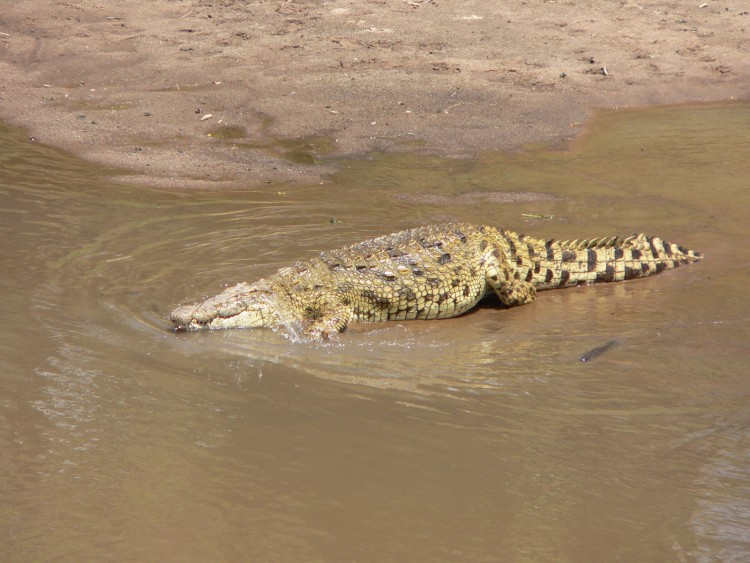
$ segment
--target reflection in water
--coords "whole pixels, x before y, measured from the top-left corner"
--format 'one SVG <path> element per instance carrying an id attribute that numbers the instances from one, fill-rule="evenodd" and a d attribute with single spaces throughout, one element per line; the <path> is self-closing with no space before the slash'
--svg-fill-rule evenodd
<path id="1" fill-rule="evenodd" d="M 0 129 L 0 305 L 7 330 L 0 342 L 0 414 L 5 432 L 0 435 L 0 527 L 8 560 L 85 559 L 414 559 L 554 561 L 651 560 L 741 560 L 750 548 L 748 442 L 750 385 L 746 379 L 750 319 L 746 286 L 750 231 L 747 224 L 750 133 L 750 106 L 740 104 L 609 113 L 600 117 L 591 133 L 564 151 L 537 150 L 467 162 L 389 154 L 351 163 L 325 186 L 271 186 L 261 191 L 177 194 L 106 184 L 104 172 Z M 228 284 L 255 279 L 326 249 L 441 219 L 459 219 L 559 238 L 645 231 L 676 239 L 707 254 L 704 263 L 647 280 L 543 293 L 534 305 L 507 310 L 489 304 L 452 320 L 361 325 L 326 344 L 294 343 L 271 331 L 236 331 L 175 335 L 165 317 L 176 304 L 216 293 Z M 612 341 L 618 342 L 590 363 L 580 358 Z"/>

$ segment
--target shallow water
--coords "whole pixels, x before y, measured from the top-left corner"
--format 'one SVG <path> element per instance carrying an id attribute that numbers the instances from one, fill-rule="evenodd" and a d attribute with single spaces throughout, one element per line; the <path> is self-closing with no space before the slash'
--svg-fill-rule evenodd
<path id="1" fill-rule="evenodd" d="M 750 260 L 750 105 L 732 104 L 601 113 L 590 132 L 568 147 L 487 154 L 473 162 L 390 154 L 350 163 L 329 184 L 315 186 L 272 185 L 236 193 L 168 193 L 106 183 L 104 171 L 27 141 L 18 131 L 0 128 L 0 302 L 6 330 L 0 345 L 0 538 L 4 560 L 456 560 L 589 561 L 744 560 L 750 550 L 750 293 L 746 290 Z M 491 224 L 539 236 L 573 238 L 646 231 L 699 250 L 708 256 L 702 263 L 645 280 L 542 293 L 534 305 L 504 311 L 490 304 L 456 320 L 360 325 L 325 346 L 295 343 L 271 331 L 235 331 L 177 335 L 167 332 L 166 314 L 177 304 L 216 293 L 229 283 L 256 279 L 315 252 L 443 218 Z M 616 343 L 584 364 L 581 356 L 612 341 Z"/>

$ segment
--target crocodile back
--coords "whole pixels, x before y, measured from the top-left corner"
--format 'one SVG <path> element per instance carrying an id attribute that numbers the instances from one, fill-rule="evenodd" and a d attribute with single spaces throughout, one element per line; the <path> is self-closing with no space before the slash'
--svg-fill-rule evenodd
<path id="1" fill-rule="evenodd" d="M 485 294 L 487 288 L 484 273 L 484 265 L 492 251 L 483 228 L 463 223 L 448 223 L 407 230 L 320 254 L 319 260 L 329 271 L 337 292 L 353 306 L 355 318 L 360 321 L 368 321 L 446 318 L 456 316 L 472 308 Z"/>

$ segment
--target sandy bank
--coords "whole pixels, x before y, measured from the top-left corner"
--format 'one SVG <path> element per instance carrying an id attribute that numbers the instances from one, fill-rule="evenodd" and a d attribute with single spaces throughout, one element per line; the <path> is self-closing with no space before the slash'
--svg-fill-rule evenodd
<path id="1" fill-rule="evenodd" d="M 0 19 L 0 118 L 26 129 L 38 141 L 60 147 L 95 162 L 132 170 L 130 180 L 163 187 L 252 186 L 272 181 L 319 182 L 335 165 L 315 163 L 316 156 L 357 155 L 376 150 L 425 151 L 442 155 L 469 156 L 488 149 L 513 147 L 529 142 L 561 139 L 576 134 L 594 106 L 611 107 L 738 98 L 750 93 L 750 9 L 745 0 L 677 2 L 519 1 L 496 3 L 473 0 L 239 2 L 234 0 L 76 1 L 25 0 L 5 7 Z"/>

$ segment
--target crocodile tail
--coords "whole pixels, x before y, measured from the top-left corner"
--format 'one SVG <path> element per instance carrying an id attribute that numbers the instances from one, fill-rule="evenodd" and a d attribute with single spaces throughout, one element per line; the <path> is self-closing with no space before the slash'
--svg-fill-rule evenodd
<path id="1" fill-rule="evenodd" d="M 639 234 L 626 237 L 607 237 L 584 240 L 562 241 L 549 240 L 543 241 L 524 236 L 518 238 L 520 252 L 525 248 L 529 256 L 516 259 L 521 279 L 530 280 L 538 290 L 544 290 L 600 282 L 612 282 L 650 276 L 701 259 L 701 254 L 655 237 Z"/>

